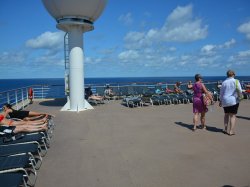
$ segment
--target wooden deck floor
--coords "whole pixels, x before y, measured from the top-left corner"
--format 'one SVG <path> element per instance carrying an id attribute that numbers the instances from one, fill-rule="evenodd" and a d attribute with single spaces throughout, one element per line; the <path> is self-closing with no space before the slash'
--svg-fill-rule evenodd
<path id="1" fill-rule="evenodd" d="M 52 100 L 48 101 L 38 101 L 28 107 L 29 110 L 44 111 L 55 114 L 56 127 L 50 148 L 38 173 L 37 187 L 54 187 L 58 186 L 73 187 L 165 187 L 169 186 L 180 187 L 223 187 L 227 186 L 242 187 L 250 186 L 250 100 L 244 100 L 240 105 L 238 116 L 235 136 L 229 136 L 222 133 L 223 123 L 223 110 L 217 106 L 212 111 L 207 113 L 207 130 L 198 130 L 192 133 L 192 105 L 153 106 L 138 108 L 128 108 L 121 105 L 119 101 L 114 101 L 98 106 L 94 109 L 78 113 L 59 111 L 65 102 L 61 100 Z"/>

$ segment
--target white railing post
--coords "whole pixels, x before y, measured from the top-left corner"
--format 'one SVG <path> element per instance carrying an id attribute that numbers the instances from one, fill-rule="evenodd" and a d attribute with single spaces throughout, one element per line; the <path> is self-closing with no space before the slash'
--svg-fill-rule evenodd
<path id="1" fill-rule="evenodd" d="M 24 107 L 24 100 L 23 89 L 21 89 L 21 93 L 22 101 L 22 110 Z"/>
<path id="2" fill-rule="evenodd" d="M 18 104 L 17 91 L 16 89 L 15 92 L 15 103 L 17 111 L 18 109 L 18 105 L 16 104 Z"/>
<path id="3" fill-rule="evenodd" d="M 9 92 L 7 92 L 7 103 L 11 104 L 10 103 L 10 99 Z"/>
<path id="4" fill-rule="evenodd" d="M 44 89 L 43 88 L 43 84 L 42 87 L 42 100 L 44 95 L 43 91 Z"/>
<path id="5" fill-rule="evenodd" d="M 26 98 L 28 101 L 28 88 L 26 88 Z"/>

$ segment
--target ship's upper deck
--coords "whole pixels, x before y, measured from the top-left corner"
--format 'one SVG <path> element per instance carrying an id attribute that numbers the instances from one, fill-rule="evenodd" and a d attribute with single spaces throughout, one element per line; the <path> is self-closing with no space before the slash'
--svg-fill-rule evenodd
<path id="1" fill-rule="evenodd" d="M 223 125 L 223 110 L 216 104 L 212 112 L 207 113 L 206 118 L 207 130 L 191 131 L 192 125 L 192 104 L 167 105 L 130 108 L 122 106 L 119 101 L 112 101 L 102 105 L 96 106 L 94 110 L 88 110 L 80 113 L 68 112 L 61 112 L 60 109 L 66 101 L 58 100 L 37 101 L 28 106 L 28 110 L 45 111 L 56 115 L 55 119 L 56 127 L 50 148 L 38 173 L 37 187 L 53 187 L 57 186 L 78 187 L 82 186 L 91 187 L 156 187 L 173 186 L 177 187 L 188 186 L 192 187 L 231 186 L 250 186 L 250 123 L 249 100 L 244 100 L 240 105 L 237 119 L 236 136 L 229 136 L 222 133 Z"/>

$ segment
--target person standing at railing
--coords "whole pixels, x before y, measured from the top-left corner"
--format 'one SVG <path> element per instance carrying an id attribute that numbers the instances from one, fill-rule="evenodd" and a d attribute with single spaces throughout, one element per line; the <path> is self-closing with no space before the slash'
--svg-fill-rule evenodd
<path id="1" fill-rule="evenodd" d="M 28 95 L 30 102 L 31 105 L 33 102 L 33 89 L 30 87 L 28 91 Z"/>

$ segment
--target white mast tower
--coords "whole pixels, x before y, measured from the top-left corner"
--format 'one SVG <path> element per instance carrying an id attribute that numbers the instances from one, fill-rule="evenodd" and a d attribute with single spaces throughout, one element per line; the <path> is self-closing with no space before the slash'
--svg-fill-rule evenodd
<path id="1" fill-rule="evenodd" d="M 67 111 L 81 111 L 94 108 L 84 99 L 84 64 L 83 41 L 83 33 L 94 29 L 93 23 L 101 14 L 108 0 L 42 0 L 45 7 L 52 17 L 56 19 L 57 23 L 56 27 L 61 30 L 68 32 L 69 48 L 69 90 L 70 92 L 68 101 L 62 109 L 62 110 Z"/>

